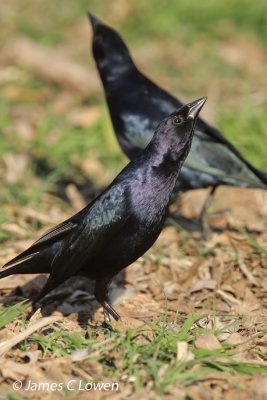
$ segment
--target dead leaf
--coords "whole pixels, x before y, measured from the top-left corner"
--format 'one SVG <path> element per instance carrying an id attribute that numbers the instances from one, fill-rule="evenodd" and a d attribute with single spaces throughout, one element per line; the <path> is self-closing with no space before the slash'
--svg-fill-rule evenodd
<path id="1" fill-rule="evenodd" d="M 238 265 L 240 269 L 242 272 L 251 283 L 255 286 L 260 286 L 257 280 L 256 279 L 248 269 L 244 262 L 239 262 Z"/>
<path id="2" fill-rule="evenodd" d="M 190 351 L 188 347 L 188 343 L 184 341 L 178 341 L 177 344 L 177 353 L 176 357 L 177 361 L 189 361 L 194 359 L 195 358 L 194 354 Z"/>
<path id="3" fill-rule="evenodd" d="M 191 293 L 203 290 L 204 289 L 214 290 L 216 288 L 217 284 L 218 283 L 214 280 L 199 280 L 189 289 L 189 293 Z"/>
<path id="4" fill-rule="evenodd" d="M 213 350 L 221 348 L 221 344 L 220 343 L 215 335 L 211 333 L 206 333 L 208 334 L 204 334 L 198 337 L 195 342 L 195 347 L 199 349 L 202 349 Z"/>
<path id="5" fill-rule="evenodd" d="M 240 303 L 240 301 L 238 300 L 233 296 L 228 293 L 224 292 L 226 291 L 221 290 L 217 290 L 216 293 L 220 295 L 223 299 L 223 300 L 227 301 L 225 302 L 231 306 L 231 307 L 235 305 L 239 305 Z"/>
<path id="6" fill-rule="evenodd" d="M 244 338 L 237 332 L 233 332 L 227 339 L 226 342 L 233 345 L 236 345 L 241 343 L 244 342 Z"/>
<path id="7" fill-rule="evenodd" d="M 22 332 L 16 335 L 16 336 L 1 343 L 0 344 L 0 357 L 4 355 L 7 352 L 14 346 L 29 336 L 36 331 L 48 325 L 58 321 L 62 319 L 59 317 L 51 316 L 53 317 L 49 317 L 43 318 L 32 324 L 28 326 L 28 328 Z"/>

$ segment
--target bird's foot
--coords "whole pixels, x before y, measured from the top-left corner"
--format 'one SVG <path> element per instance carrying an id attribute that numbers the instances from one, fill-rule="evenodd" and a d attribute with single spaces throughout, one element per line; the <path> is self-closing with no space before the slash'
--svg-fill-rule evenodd
<path id="1" fill-rule="evenodd" d="M 120 318 L 120 316 L 109 303 L 105 302 L 103 302 L 102 307 L 103 305 L 104 319 L 106 324 L 109 325 L 110 325 L 111 321 L 110 314 L 117 322 Z"/>

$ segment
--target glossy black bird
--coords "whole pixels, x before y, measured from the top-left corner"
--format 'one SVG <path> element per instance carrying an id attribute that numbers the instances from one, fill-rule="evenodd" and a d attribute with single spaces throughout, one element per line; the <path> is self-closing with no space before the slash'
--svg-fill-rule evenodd
<path id="1" fill-rule="evenodd" d="M 95 281 L 95 296 L 104 309 L 105 319 L 109 319 L 109 313 L 116 319 L 120 317 L 108 302 L 108 287 L 113 277 L 120 271 L 136 260 L 150 248 L 160 234 L 165 218 L 170 198 L 182 165 L 190 149 L 196 118 L 207 98 L 203 98 L 184 106 L 161 122 L 148 146 L 131 162 L 126 166 L 105 191 L 86 207 L 72 217 L 48 231 L 42 236 L 28 249 L 7 263 L 4 267 L 10 267 L 0 273 L 1 278 L 14 274 L 41 273 L 50 273 L 47 282 L 35 302 L 69 278 L 75 275 L 85 276 Z"/>
<path id="2" fill-rule="evenodd" d="M 161 88 L 140 72 L 134 63 L 128 49 L 119 34 L 91 14 L 88 14 L 93 28 L 93 41 L 92 45 L 93 55 L 102 81 L 111 118 L 116 135 L 122 149 L 131 160 L 137 157 L 150 140 L 159 121 L 183 105 L 180 101 Z M 196 129 L 191 149 L 179 176 L 175 189 L 176 192 L 194 189 L 212 187 L 212 195 L 218 185 L 230 185 L 251 188 L 266 188 L 267 182 L 267 174 L 257 169 L 246 160 L 234 146 L 216 129 L 199 118 L 196 125 Z M 200 219 L 209 204 L 208 200 L 202 211 Z"/>

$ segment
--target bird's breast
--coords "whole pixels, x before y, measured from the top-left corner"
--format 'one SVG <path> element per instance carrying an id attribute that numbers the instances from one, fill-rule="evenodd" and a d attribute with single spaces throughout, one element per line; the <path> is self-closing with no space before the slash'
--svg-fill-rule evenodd
<path id="1" fill-rule="evenodd" d="M 140 183 L 133 186 L 131 193 L 132 210 L 134 211 L 134 215 L 136 219 L 146 226 L 153 226 L 157 227 L 165 216 L 170 197 L 169 192 L 163 184 L 159 184 L 153 181 L 146 185 Z"/>

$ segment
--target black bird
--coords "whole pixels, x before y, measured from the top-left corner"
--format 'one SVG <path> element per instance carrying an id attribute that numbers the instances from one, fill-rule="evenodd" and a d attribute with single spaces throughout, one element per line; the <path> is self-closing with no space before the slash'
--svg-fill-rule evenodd
<path id="1" fill-rule="evenodd" d="M 92 45 L 93 55 L 102 81 L 109 110 L 115 133 L 122 149 L 131 160 L 137 157 L 150 141 L 156 126 L 164 118 L 182 105 L 179 100 L 161 88 L 140 72 L 133 61 L 126 45 L 118 33 L 89 13 L 88 15 L 93 29 L 93 41 Z M 196 125 L 196 129 L 190 153 L 182 169 L 175 188 L 175 193 L 194 189 L 212 187 L 211 193 L 200 215 L 201 220 L 215 190 L 218 185 L 228 185 L 252 188 L 266 188 L 267 182 L 267 174 L 257 169 L 246 160 L 234 146 L 216 129 L 199 118 Z"/>
<path id="2" fill-rule="evenodd" d="M 28 249 L 7 263 L 4 267 L 11 267 L 0 272 L 0 278 L 15 274 L 42 273 L 50 273 L 48 280 L 35 301 L 36 302 L 57 286 L 72 276 L 76 275 L 85 276 L 95 281 L 95 297 L 104 309 L 105 320 L 109 321 L 109 313 L 116 319 L 120 317 L 108 302 L 108 287 L 113 277 L 120 271 L 136 260 L 150 248 L 160 234 L 165 219 L 169 201 L 182 165 L 190 150 L 196 118 L 207 98 L 202 98 L 186 105 L 162 121 L 158 127 L 151 141 L 135 160 L 131 161 L 105 190 L 89 205 L 73 216 L 50 230 L 43 235 Z"/>

